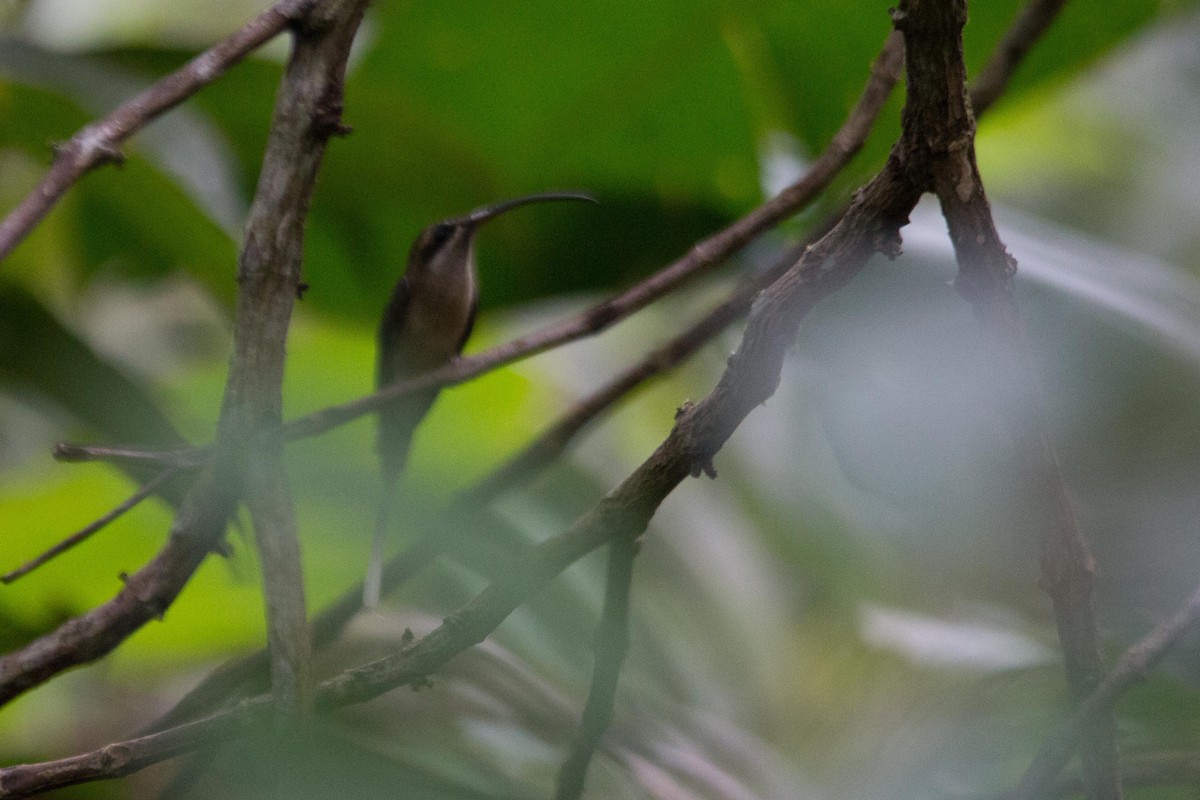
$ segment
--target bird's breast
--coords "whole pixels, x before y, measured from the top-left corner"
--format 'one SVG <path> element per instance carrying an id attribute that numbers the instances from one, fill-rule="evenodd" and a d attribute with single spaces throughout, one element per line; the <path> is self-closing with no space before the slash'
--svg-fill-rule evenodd
<path id="1" fill-rule="evenodd" d="M 425 280 L 410 288 L 411 293 L 405 315 L 394 346 L 395 359 L 393 375 L 416 374 L 442 365 L 457 355 L 473 314 L 475 299 L 475 288 L 472 276 L 468 275 L 465 279 L 446 281 Z"/>

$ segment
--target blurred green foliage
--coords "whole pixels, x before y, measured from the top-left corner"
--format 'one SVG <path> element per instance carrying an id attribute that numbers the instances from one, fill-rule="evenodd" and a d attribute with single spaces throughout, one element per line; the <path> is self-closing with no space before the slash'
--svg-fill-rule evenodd
<path id="1" fill-rule="evenodd" d="M 513 4 L 374 3 L 348 79 L 345 118 L 354 134 L 330 144 L 308 227 L 305 270 L 311 288 L 298 308 L 285 387 L 286 414 L 291 417 L 370 391 L 374 324 L 416 232 L 430 222 L 504 197 L 547 189 L 587 189 L 602 200 L 598 208 L 541 206 L 499 220 L 480 237 L 484 314 L 470 348 L 501 342 L 589 296 L 630 285 L 759 202 L 777 133 L 788 133 L 801 161 L 820 152 L 852 104 L 889 29 L 886 2 L 612 0 L 586 5 L 537 0 Z M 88 522 L 132 492 L 129 481 L 101 466 L 55 466 L 47 455 L 54 440 L 171 444 L 178 435 L 203 443 L 217 414 L 223 382 L 240 217 L 251 198 L 282 65 L 269 57 L 251 58 L 128 145 L 126 165 L 87 176 L 0 268 L 0 502 L 7 570 Z M 840 509 L 815 503 L 798 513 L 796 492 L 773 489 L 752 454 L 742 453 L 715 483 L 665 514 L 746 534 L 690 554 L 651 549 L 636 638 L 641 654 L 632 676 L 620 761 L 659 796 L 710 797 L 723 776 L 698 775 L 672 795 L 649 765 L 698 750 L 759 796 L 824 779 L 886 748 L 880 764 L 905 765 L 961 748 L 964 765 L 993 743 L 956 738 L 956 721 L 920 704 L 936 693 L 920 669 L 857 640 L 857 610 L 863 599 L 919 602 L 933 590 L 910 587 L 916 568 L 882 544 L 846 537 Z M 506 625 L 504 652 L 463 675 L 485 683 L 501 663 L 513 671 L 497 696 L 520 694 L 547 719 L 491 718 L 479 698 L 453 697 L 462 726 L 438 732 L 436 714 L 401 738 L 391 763 L 432 768 L 429 796 L 467 796 L 492 784 L 512 793 L 551 774 L 557 757 L 518 735 L 561 745 L 586 676 L 590 635 L 580 610 L 596 607 L 595 564 L 588 562 Z M 179 670 L 260 642 L 262 625 L 250 544 L 234 532 L 234 559 L 209 561 L 163 621 L 137 634 L 104 665 L 58 681 L 0 716 L 0 750 L 44 758 L 135 728 L 180 687 L 170 682 Z M 137 89 L 183 64 L 207 43 L 188 36 L 230 16 L 222 3 L 158 10 L 154 29 L 131 17 L 127 36 L 110 24 L 98 41 L 51 52 L 52 32 L 14 16 L 0 48 L 0 203 L 11 209 L 50 164 L 50 147 Z M 435 507 L 533 435 L 562 407 L 676 327 L 700 305 L 689 296 L 541 369 L 521 365 L 446 393 L 418 437 L 412 480 L 420 504 Z M 985 176 L 1019 198 L 1031 157 L 1054 161 L 1068 181 L 1110 165 L 1113 136 L 1101 128 L 1080 139 L 1055 109 L 1067 81 L 1183 3 L 1105 0 L 1073 4 L 1018 74 L 982 142 Z M 288 451 L 315 608 L 358 579 L 365 562 L 375 492 L 370 424 L 363 421 Z M 666 433 L 672 407 L 707 390 L 723 356 L 716 351 L 614 416 L 594 450 L 499 506 L 497 515 L 532 539 L 554 532 L 608 489 Z M 0 593 L 2 643 L 11 648 L 112 595 L 120 571 L 133 571 L 157 549 L 170 522 L 167 510 L 147 504 L 91 542 Z M 1046 703 L 1013 701 L 1040 683 L 1036 698 L 1058 697 L 1050 668 L 1035 667 L 980 688 L 973 676 L 954 676 L 945 690 L 957 714 L 1011 712 L 1012 738 L 972 780 L 1009 778 L 1049 719 Z M 434 615 L 451 611 L 479 581 L 447 566 L 408 589 L 400 601 Z M 879 167 L 898 128 L 899 91 L 863 152 L 819 206 L 831 208 Z M 1014 16 L 1017 1 L 975 2 L 966 34 L 969 66 L 977 70 Z M 44 711 L 93 695 L 115 701 L 137 697 L 81 735 Z M 596 767 L 603 797 L 639 796 L 607 762 Z M 918 718 L 925 738 L 902 747 L 886 737 L 889 723 Z M 389 707 L 348 713 L 348 721 L 376 731 Z M 898 792 L 920 794 L 929 776 L 901 775 Z M 393 642 L 397 633 L 376 619 L 366 636 Z M 418 709 L 425 694 L 389 700 L 406 714 Z M 832 738 L 846 750 L 826 763 L 820 754 Z M 1154 707 L 1170 707 L 1169 688 L 1155 685 Z M 829 458 L 850 473 L 852 462 L 840 451 Z M 443 746 L 472 754 L 458 761 L 438 751 Z M 1025 572 L 1002 585 L 1032 585 Z"/>
<path id="2" fill-rule="evenodd" d="M 605 199 L 600 210 L 548 209 L 503 221 L 481 243 L 486 258 L 485 307 L 621 284 L 651 270 L 759 199 L 759 150 L 771 130 L 790 131 L 808 156 L 819 152 L 845 117 L 888 30 L 887 3 L 863 1 L 815 6 L 778 2 L 608 2 L 581 10 L 545 0 L 523 4 L 521 15 L 490 1 L 459 4 L 452 15 L 431 3 L 386 3 L 373 9 L 367 37 L 348 84 L 346 120 L 356 132 L 331 148 L 311 220 L 308 305 L 369 326 L 417 231 L 430 221 L 503 197 L 546 188 L 586 187 Z M 230 242 L 171 189 L 166 153 L 143 151 L 135 138 L 124 174 L 107 170 L 82 182 L 80 204 L 57 212 L 72 222 L 56 235 L 74 243 L 70 262 L 59 267 L 84 280 L 99 269 L 136 279 L 185 269 L 225 303 L 231 299 Z M 4 89 L 2 145 L 44 162 L 49 142 L 68 137 L 93 109 L 96 90 L 76 77 L 93 66 L 101 78 L 116 73 L 131 87 L 182 64 L 189 54 L 151 46 L 143 35 L 121 50 L 64 54 L 49 60 L 11 55 L 9 69 L 22 81 Z M 279 67 L 250 59 L 188 104 L 214 124 L 227 158 L 221 168 L 248 201 L 265 138 Z M 1144 0 L 1072 12 L 1020 72 L 1009 97 L 1079 69 L 1153 16 L 1158 3 Z M 977 4 L 968 31 L 969 63 L 980 65 L 1019 5 L 1011 1 Z M 849 179 L 856 183 L 875 170 L 897 129 L 896 100 Z M 17 264 L 37 259 L 35 241 L 9 259 Z M 186 170 L 188 153 L 168 154 Z M 179 28 L 196 9 L 184 6 Z"/>

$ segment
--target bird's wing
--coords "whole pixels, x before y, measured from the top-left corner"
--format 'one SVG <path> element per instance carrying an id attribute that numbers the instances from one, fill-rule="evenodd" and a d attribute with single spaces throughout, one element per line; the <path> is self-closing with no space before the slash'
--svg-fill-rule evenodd
<path id="1" fill-rule="evenodd" d="M 402 365 L 399 352 L 400 338 L 405 324 L 410 298 L 410 289 L 407 276 L 403 276 L 395 284 L 382 317 L 378 333 L 378 352 L 376 376 L 376 387 L 381 388 L 395 381 L 399 376 Z"/>
<path id="2" fill-rule="evenodd" d="M 461 337 L 456 346 L 456 353 L 460 355 L 472 331 L 477 317 L 479 306 L 479 297 L 478 288 L 476 287 L 472 296 L 469 314 L 463 331 Z"/>

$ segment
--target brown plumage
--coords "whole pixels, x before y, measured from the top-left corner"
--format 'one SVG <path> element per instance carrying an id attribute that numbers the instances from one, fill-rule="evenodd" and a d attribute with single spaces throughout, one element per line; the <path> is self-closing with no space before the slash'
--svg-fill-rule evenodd
<path id="1" fill-rule="evenodd" d="M 473 251 L 474 235 L 482 224 L 514 208 L 536 202 L 578 200 L 596 202 L 590 196 L 576 193 L 546 193 L 526 196 L 480 208 L 464 216 L 436 223 L 423 230 L 409 252 L 406 271 L 394 287 L 380 323 L 376 384 L 380 388 L 437 369 L 460 354 L 473 326 L 478 300 L 478 280 Z M 439 389 L 410 394 L 381 409 L 378 415 L 377 448 L 380 458 L 383 486 L 376 532 L 364 590 L 364 606 L 376 606 L 380 595 L 384 546 L 393 491 L 405 466 L 415 430 L 436 399 Z"/>

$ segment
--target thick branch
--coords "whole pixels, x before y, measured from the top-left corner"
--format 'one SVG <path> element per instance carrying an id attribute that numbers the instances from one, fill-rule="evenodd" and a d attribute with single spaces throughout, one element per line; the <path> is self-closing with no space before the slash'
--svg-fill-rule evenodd
<path id="1" fill-rule="evenodd" d="M 104 656 L 149 620 L 161 617 L 207 554 L 220 546 L 225 527 L 236 505 L 244 472 L 243 450 L 255 432 L 279 423 L 278 390 L 282 377 L 285 335 L 299 273 L 275 271 L 276 247 L 292 247 L 294 263 L 298 266 L 300 234 L 287 228 L 269 229 L 269 223 L 256 233 L 251 228 L 239 268 L 240 291 L 235 326 L 235 347 L 212 459 L 193 485 L 173 523 L 169 541 L 148 565 L 125 579 L 125 586 L 113 600 L 68 622 L 20 650 L 0 658 L 0 704 L 66 670 Z M 265 163 L 263 173 L 274 177 L 265 193 L 261 189 L 255 207 L 274 202 L 293 211 L 307 209 L 307 193 L 299 187 L 313 178 L 297 179 L 306 162 L 291 165 L 287 175 Z M 334 132 L 332 111 L 341 95 L 318 95 L 317 116 L 312 117 L 314 131 L 325 137 Z M 301 35 L 313 35 L 331 24 L 331 19 L 314 10 L 308 22 L 299 28 Z M 290 2 L 279 7 L 292 10 L 288 21 L 295 23 L 294 10 L 325 6 Z M 278 201 L 283 197 L 304 197 L 301 206 L 285 206 Z M 286 226 L 302 225 L 301 218 L 286 220 Z M 188 85 L 196 76 L 177 79 Z M 284 135 L 277 125 L 271 136 Z M 264 214 L 256 208 L 251 217 Z"/>
<path id="2" fill-rule="evenodd" d="M 70 187 L 91 170 L 103 164 L 122 160 L 119 145 L 151 121 L 182 102 L 219 77 L 233 65 L 315 7 L 322 0 L 283 0 L 261 14 L 224 40 L 195 58 L 186 65 L 122 104 L 103 119 L 86 126 L 67 142 L 55 148 L 54 164 L 40 182 L 0 224 L 0 260 L 4 259 L 41 221 Z"/>
<path id="3" fill-rule="evenodd" d="M 263 589 L 270 658 L 272 691 L 281 725 L 297 716 L 306 716 L 311 708 L 311 644 L 308 627 L 303 575 L 294 504 L 282 467 L 282 447 L 268 457 L 251 460 L 246 483 L 246 497 L 255 532 L 255 539 L 263 574 Z"/>
<path id="4" fill-rule="evenodd" d="M 1094 689 L 1104 673 L 1093 592 L 1094 566 L 1088 545 L 1077 525 L 1050 439 L 1040 387 L 1032 368 L 1023 322 L 1016 304 L 1013 285 L 1016 265 L 999 236 L 976 164 L 974 146 L 975 122 L 965 92 L 965 67 L 962 60 L 961 31 L 967 17 L 966 0 L 914 0 L 901 6 L 899 23 L 925 32 L 909 39 L 909 64 L 929 64 L 946 78 L 944 98 L 932 116 L 915 117 L 910 121 L 925 132 L 925 150 L 932 190 L 938 195 L 960 267 L 955 286 L 975 309 L 995 351 L 992 360 L 1000 370 L 1009 396 L 999 398 L 998 406 L 1016 440 L 1018 465 L 1029 497 L 1035 505 L 1041 536 L 1043 582 L 1052 599 L 1070 690 L 1078 703 Z M 1097 719 L 1083 746 L 1083 776 L 1089 800 L 1119 800 L 1121 794 L 1114 719 L 1110 715 Z M 917 58 L 914 48 L 928 48 L 930 58 Z"/>
<path id="5" fill-rule="evenodd" d="M 211 454 L 211 447 L 178 448 L 167 450 L 150 450 L 120 447 L 81 445 L 68 442 L 59 442 L 54 446 L 52 454 L 55 460 L 65 463 L 80 463 L 105 462 L 123 465 L 154 465 L 166 468 L 195 469 L 202 467 Z"/>
<path id="6" fill-rule="evenodd" d="M 748 311 L 754 298 L 782 274 L 792 260 L 752 277 L 687 329 L 651 352 L 570 408 L 526 446 L 462 494 L 458 500 L 471 507 L 478 507 L 530 480 L 543 468 L 556 460 L 581 430 L 605 411 L 646 381 L 679 365 Z"/>
<path id="7" fill-rule="evenodd" d="M 180 726 L 157 734 L 110 744 L 91 752 L 46 763 L 23 765 L 0 769 L 0 797 L 4 800 L 34 796 L 55 789 L 85 782 L 123 777 L 162 761 L 192 751 L 262 719 L 269 705 L 265 701 L 243 706 L 221 715 L 219 726 L 212 718 Z"/>
<path id="8" fill-rule="evenodd" d="M 223 422 L 232 434 L 247 438 L 278 429 L 282 419 L 282 387 L 289 319 L 302 282 L 304 227 L 319 167 L 330 136 L 341 133 L 342 87 L 349 51 L 366 4 L 365 0 L 332 0 L 299 21 L 294 30 L 295 44 L 278 96 L 268 144 L 248 222 L 238 270 L 239 291 L 236 312 L 230 378 L 225 390 Z M 257 439 L 258 451 L 248 454 L 246 495 L 254 525 L 264 578 L 269 645 L 272 658 L 272 685 L 280 712 L 306 714 L 310 701 L 310 650 L 295 512 L 282 467 L 283 440 L 275 434 Z"/>

